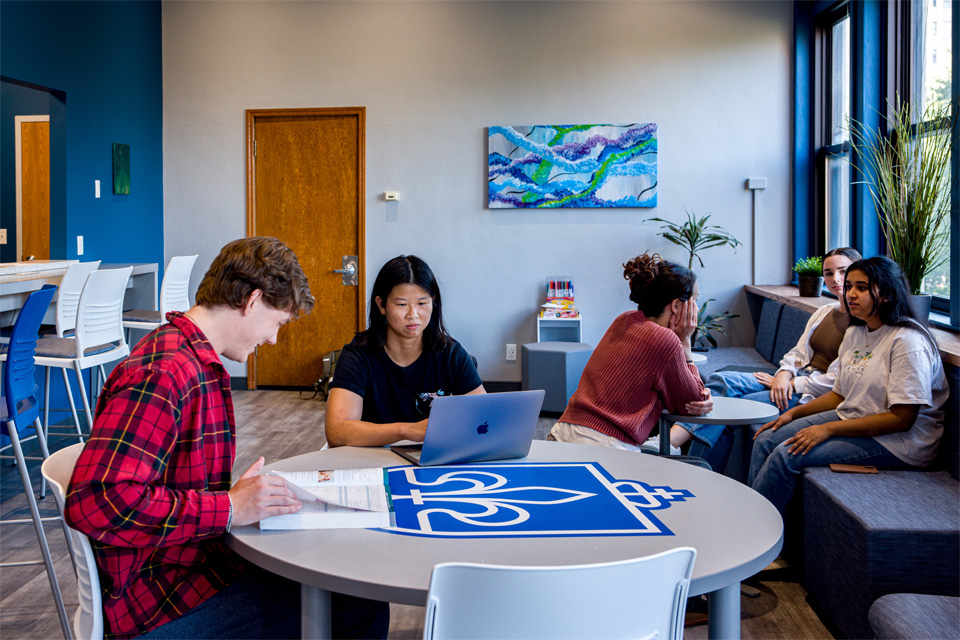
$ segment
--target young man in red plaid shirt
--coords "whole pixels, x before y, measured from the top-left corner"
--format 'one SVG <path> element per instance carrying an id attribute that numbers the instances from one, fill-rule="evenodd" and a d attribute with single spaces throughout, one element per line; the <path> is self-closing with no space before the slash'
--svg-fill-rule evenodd
<path id="1" fill-rule="evenodd" d="M 300 638 L 300 584 L 244 564 L 220 539 L 231 527 L 255 523 L 265 517 L 296 512 L 300 504 L 281 478 L 257 474 L 265 461 L 260 457 L 231 488 L 230 481 L 235 455 L 235 424 L 229 377 L 219 357 L 242 362 L 261 344 L 275 344 L 280 326 L 313 309 L 314 299 L 295 254 L 278 239 L 261 237 L 236 240 L 223 248 L 201 282 L 193 309 L 168 314 L 166 324 L 146 336 L 108 378 L 99 400 L 93 430 L 73 472 L 66 503 L 67 523 L 90 537 L 99 570 L 107 637 L 190 638 Z M 334 637 L 386 637 L 390 612 L 386 603 L 332 594 Z"/>

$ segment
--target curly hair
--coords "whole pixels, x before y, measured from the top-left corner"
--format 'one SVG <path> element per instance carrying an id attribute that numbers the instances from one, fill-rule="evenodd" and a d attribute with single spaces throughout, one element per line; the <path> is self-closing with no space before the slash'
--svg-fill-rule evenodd
<path id="1" fill-rule="evenodd" d="M 643 253 L 624 264 L 624 278 L 629 281 L 630 291 L 629 299 L 638 305 L 638 309 L 648 317 L 659 316 L 667 305 L 677 298 L 683 301 L 689 300 L 693 295 L 696 276 L 693 271 L 675 263 L 664 260 L 657 254 Z"/>
<path id="2" fill-rule="evenodd" d="M 197 304 L 207 307 L 227 306 L 236 309 L 242 308 L 255 290 L 262 291 L 264 301 L 275 309 L 289 311 L 295 316 L 306 314 L 313 309 L 315 302 L 306 277 L 293 251 L 279 239 L 271 237 L 252 237 L 235 240 L 224 246 L 207 271 L 199 286 L 196 296 Z"/>

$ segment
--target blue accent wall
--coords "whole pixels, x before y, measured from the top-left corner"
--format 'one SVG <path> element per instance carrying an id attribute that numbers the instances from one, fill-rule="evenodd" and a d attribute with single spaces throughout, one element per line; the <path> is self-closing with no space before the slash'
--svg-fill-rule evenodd
<path id="1" fill-rule="evenodd" d="M 7 250 L 0 254 L 2 261 L 14 260 L 16 241 L 11 231 L 15 220 L 13 115 L 37 115 L 46 102 L 51 121 L 51 258 L 78 259 L 76 236 L 84 236 L 84 261 L 123 262 L 155 262 L 164 267 L 162 144 L 162 70 L 161 3 L 157 1 L 105 2 L 20 2 L 0 0 L 0 100 L 4 101 L 0 113 L 0 213 L 4 227 L 11 230 Z M 112 144 L 116 142 L 130 145 L 130 196 L 112 194 Z M 60 374 L 53 371 L 51 407 L 67 406 Z M 51 413 L 51 423 L 69 418 L 69 412 Z M 94 180 L 101 181 L 101 198 L 94 199 Z M 81 416 L 82 409 L 74 380 L 74 393 Z M 14 113 L 19 108 L 29 109 L 32 113 Z M 38 370 L 38 382 L 42 383 L 42 370 Z"/>
<path id="2" fill-rule="evenodd" d="M 51 178 L 61 175 L 63 182 L 51 186 L 52 258 L 77 258 L 76 235 L 84 236 L 84 259 L 111 262 L 156 262 L 163 268 L 162 81 L 161 2 L 20 2 L 0 1 L 0 75 L 4 76 L 4 101 L 12 88 L 25 83 L 53 90 L 53 100 L 60 96 L 65 100 L 65 127 L 59 132 L 51 118 Z M 131 194 L 125 196 L 112 194 L 112 143 L 116 142 L 130 145 Z M 6 127 L 6 103 L 3 107 L 2 152 L 3 224 L 8 225 L 7 184 L 13 185 L 12 128 Z M 94 180 L 101 180 L 101 199 L 94 199 Z M 64 148 L 57 159 L 57 134 Z"/>

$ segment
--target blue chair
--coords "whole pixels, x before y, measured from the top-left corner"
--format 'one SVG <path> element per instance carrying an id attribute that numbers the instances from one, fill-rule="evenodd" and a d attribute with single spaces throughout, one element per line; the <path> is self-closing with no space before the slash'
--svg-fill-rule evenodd
<path id="1" fill-rule="evenodd" d="M 29 295 L 19 314 L 6 349 L 2 380 L 4 401 L 0 410 L 3 425 L 0 429 L 0 447 L 12 446 L 32 519 L 4 521 L 13 524 L 24 524 L 32 522 L 34 526 L 62 628 L 65 639 L 72 640 L 71 630 L 43 528 L 43 520 L 40 516 L 22 448 L 20 435 L 29 427 L 33 428 L 44 459 L 49 457 L 40 417 L 40 407 L 37 397 L 38 387 L 34 380 L 34 356 L 40 324 L 57 288 L 53 285 L 45 285 L 42 289 Z M 41 564 L 36 561 L 4 564 L 0 566 L 18 566 L 26 564 Z M 69 542 L 69 534 L 61 511 L 59 519 Z"/>

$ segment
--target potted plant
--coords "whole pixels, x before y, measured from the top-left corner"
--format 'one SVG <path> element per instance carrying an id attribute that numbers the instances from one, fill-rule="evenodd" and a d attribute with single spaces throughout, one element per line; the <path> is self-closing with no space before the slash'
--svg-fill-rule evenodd
<path id="1" fill-rule="evenodd" d="M 950 102 L 933 103 L 923 111 L 919 124 L 912 124 L 912 115 L 918 111 L 898 98 L 896 107 L 888 121 L 889 137 L 851 118 L 848 126 L 851 136 L 851 143 L 864 165 L 857 167 L 869 190 L 874 203 L 889 256 L 901 266 L 915 296 L 914 304 L 919 318 L 926 319 L 929 313 L 930 298 L 926 295 L 925 310 L 916 307 L 925 301 L 917 299 L 926 276 L 949 258 L 950 196 L 953 180 L 951 173 L 951 150 L 952 134 L 956 121 Z"/>
<path id="2" fill-rule="evenodd" d="M 793 269 L 798 274 L 799 288 L 799 295 L 803 297 L 820 297 L 824 281 L 822 271 L 822 257 L 818 256 L 814 256 L 801 259 L 797 261 Z"/>
<path id="3" fill-rule="evenodd" d="M 659 234 L 671 242 L 685 249 L 688 253 L 688 268 L 692 270 L 694 257 L 698 260 L 701 267 L 705 266 L 698 253 L 709 248 L 725 245 L 731 246 L 735 250 L 741 243 L 726 230 L 719 226 L 707 224 L 711 214 L 700 217 L 684 208 L 687 218 L 686 222 L 676 223 L 656 217 L 650 219 L 663 223 Z M 722 322 L 740 316 L 726 311 L 715 314 L 706 314 L 705 311 L 709 302 L 714 302 L 712 298 L 703 303 L 698 315 L 698 325 L 693 335 L 691 343 L 697 351 L 707 351 L 706 347 L 699 348 L 695 346 L 702 339 L 716 347 L 718 341 L 712 336 L 713 331 L 726 335 L 722 328 Z"/>
<path id="4" fill-rule="evenodd" d="M 707 214 L 701 218 L 684 208 L 688 220 L 680 224 L 671 222 L 657 217 L 651 218 L 651 220 L 664 223 L 660 229 L 667 229 L 659 234 L 671 242 L 684 248 L 689 253 L 688 268 L 692 270 L 694 257 L 698 260 L 702 268 L 704 265 L 698 253 L 707 249 L 718 246 L 728 245 L 736 249 L 741 243 L 726 230 L 716 225 L 706 225 L 711 215 Z"/>
<path id="5" fill-rule="evenodd" d="M 716 301 L 712 298 L 704 302 L 698 313 L 698 323 L 693 335 L 692 344 L 695 345 L 702 339 L 709 343 L 714 347 L 718 346 L 716 339 L 713 337 L 712 332 L 715 331 L 726 336 L 722 323 L 730 319 L 739 317 L 739 314 L 732 314 L 727 311 L 715 314 L 706 314 L 706 310 L 709 303 Z M 696 349 L 699 351 L 704 351 L 707 349 Z"/>

